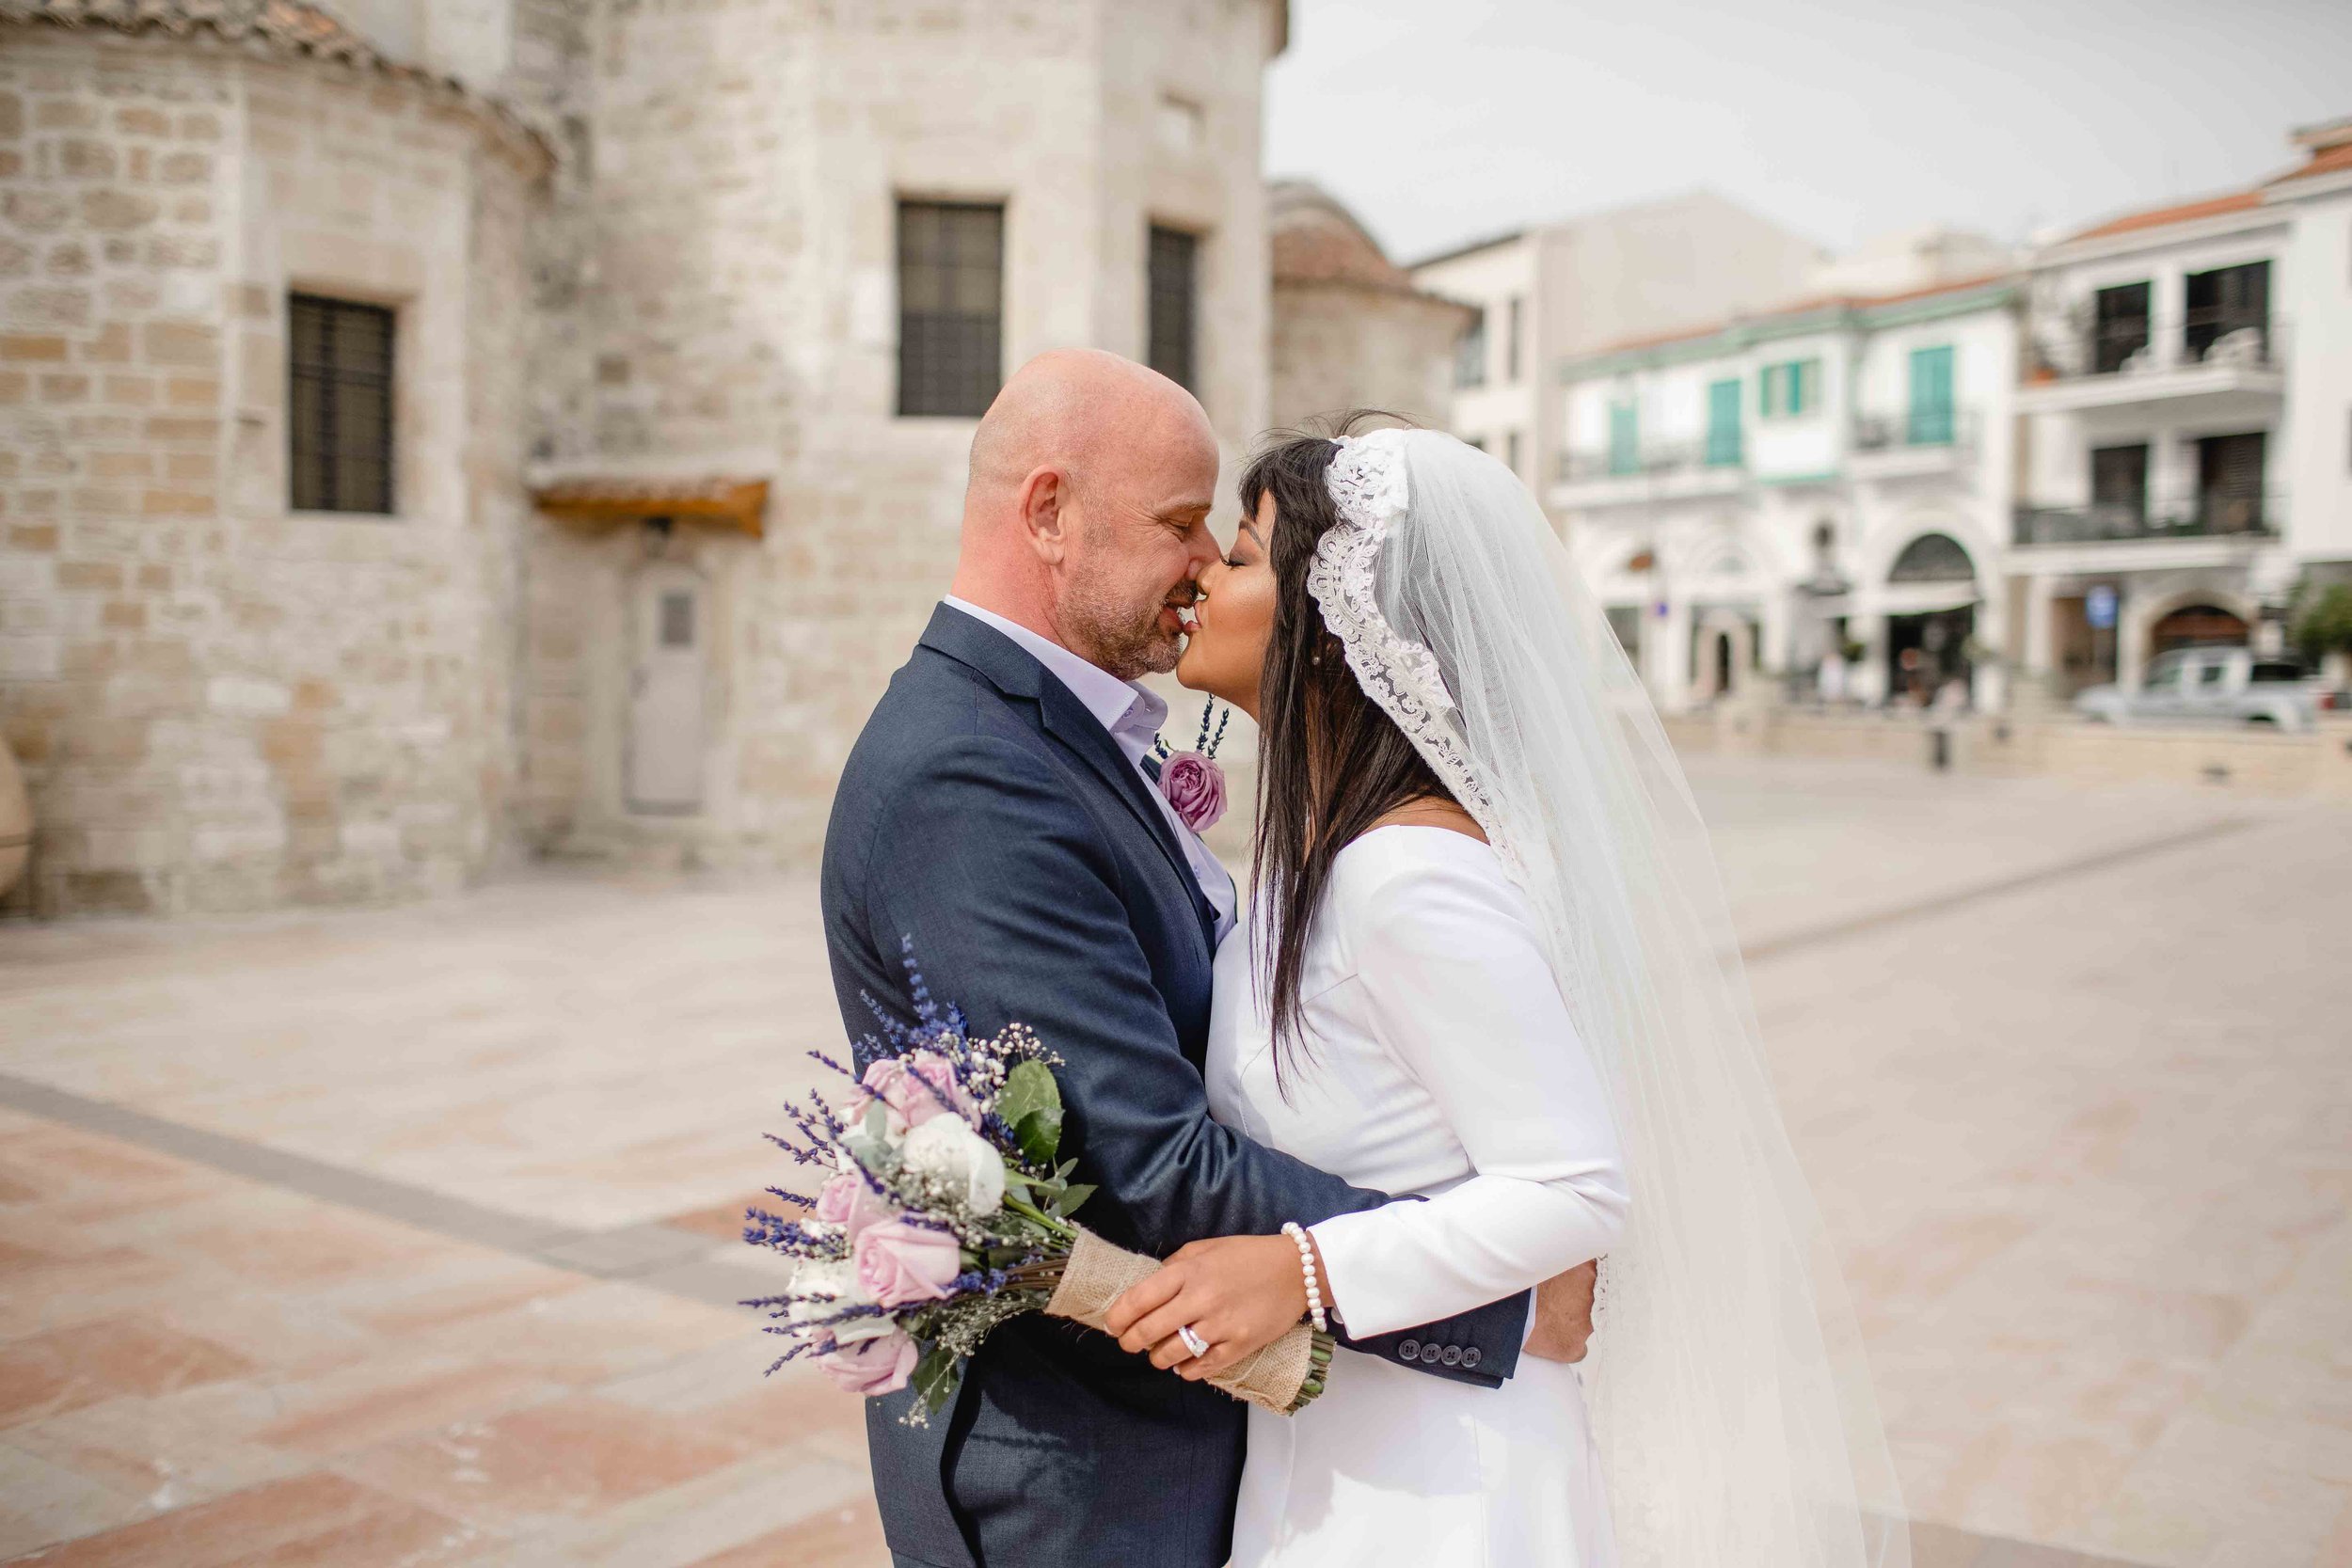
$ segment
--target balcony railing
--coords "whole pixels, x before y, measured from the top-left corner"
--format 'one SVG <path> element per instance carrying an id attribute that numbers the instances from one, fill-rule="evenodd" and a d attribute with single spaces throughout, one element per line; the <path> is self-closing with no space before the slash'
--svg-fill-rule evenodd
<path id="1" fill-rule="evenodd" d="M 1901 414 L 1856 416 L 1852 430 L 1852 447 L 1856 452 L 1875 452 L 1926 447 L 1973 447 L 1978 439 L 1979 419 L 1977 410 L 1923 407 Z"/>
<path id="2" fill-rule="evenodd" d="M 2281 367 L 2288 338 L 2286 324 L 2265 315 L 2230 309 L 2207 309 L 2169 319 L 2137 318 L 2101 323 L 2075 323 L 2059 331 L 2038 334 L 2031 357 L 2039 379 L 2070 379 L 2112 375 L 2124 376 L 2201 366 L 2276 371 Z"/>
<path id="3" fill-rule="evenodd" d="M 1607 451 L 1562 452 L 1559 463 L 1559 477 L 1563 482 L 1577 483 L 1660 476 L 1697 471 L 1737 473 L 1743 466 L 1742 460 L 1719 461 L 1728 450 L 1720 440 L 1713 445 L 1703 440 L 1679 443 L 1645 443 L 1633 454 Z"/>
<path id="4" fill-rule="evenodd" d="M 2055 506 L 2017 506 L 2014 515 L 2014 541 L 2021 546 L 2214 537 L 2268 538 L 2278 536 L 2284 513 L 2284 498 L 2275 493 L 2259 496 L 2204 495 L 2142 504 L 2112 502 Z"/>

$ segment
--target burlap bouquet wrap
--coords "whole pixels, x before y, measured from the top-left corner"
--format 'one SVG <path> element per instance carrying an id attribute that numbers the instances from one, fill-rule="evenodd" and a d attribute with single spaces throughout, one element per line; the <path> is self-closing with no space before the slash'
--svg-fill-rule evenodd
<path id="1" fill-rule="evenodd" d="M 1080 1228 L 1061 1278 L 1044 1310 L 1104 1332 L 1107 1309 L 1128 1288 L 1162 1268 L 1160 1261 L 1118 1246 Z M 1279 1414 L 1291 1414 L 1311 1366 L 1312 1332 L 1303 1322 L 1252 1356 L 1206 1381 L 1234 1397 Z"/>

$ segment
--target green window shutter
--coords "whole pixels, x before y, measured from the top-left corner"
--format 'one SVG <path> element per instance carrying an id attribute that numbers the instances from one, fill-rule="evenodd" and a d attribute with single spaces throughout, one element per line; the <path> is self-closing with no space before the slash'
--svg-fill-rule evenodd
<path id="1" fill-rule="evenodd" d="M 1609 470 L 1613 474 L 1629 474 L 1639 470 L 1639 455 L 1637 405 L 1631 403 L 1612 404 L 1610 414 Z"/>
<path id="2" fill-rule="evenodd" d="M 1949 444 L 1954 438 L 1956 421 L 1953 392 L 1953 348 L 1945 345 L 1915 350 L 1910 355 L 1907 439 L 1912 444 Z"/>
<path id="3" fill-rule="evenodd" d="M 1781 412 L 1780 381 L 1782 367 L 1777 365 L 1767 365 L 1762 371 L 1760 380 L 1760 416 L 1767 419 L 1774 418 Z"/>
<path id="4" fill-rule="evenodd" d="M 1801 416 L 1818 404 L 1820 360 L 1809 359 L 1789 366 L 1791 386 L 1789 413 Z"/>
<path id="5" fill-rule="evenodd" d="M 1737 378 L 1712 382 L 1708 388 L 1708 414 L 1704 460 L 1709 466 L 1737 466 L 1742 459 L 1740 420 L 1742 382 Z"/>

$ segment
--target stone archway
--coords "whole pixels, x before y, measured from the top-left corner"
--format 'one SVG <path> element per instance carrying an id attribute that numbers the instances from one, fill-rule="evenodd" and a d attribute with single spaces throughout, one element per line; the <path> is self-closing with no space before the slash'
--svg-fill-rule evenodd
<path id="1" fill-rule="evenodd" d="M 2249 641 L 2251 629 L 2249 621 L 2229 610 L 2207 600 L 2179 605 L 2153 622 L 2149 633 L 2149 654 L 2152 657 L 2175 648 L 2201 646 L 2244 646 Z"/>
<path id="2" fill-rule="evenodd" d="M 2168 589 L 2126 594 L 2117 631 L 2120 683 L 2136 687 L 2149 659 L 2166 647 L 2186 645 L 2195 641 L 2232 641 L 2240 646 L 2250 641 L 2250 629 L 2258 623 L 2260 610 L 2255 600 L 2234 588 L 2193 578 L 2185 582 L 2176 578 Z M 2167 626 L 2169 641 L 2157 642 L 2157 627 Z M 2243 629 L 2233 637 L 2228 625 L 2233 620 Z"/>
<path id="3" fill-rule="evenodd" d="M 1955 679 L 1973 694 L 1975 671 L 1968 650 L 1978 632 L 1978 613 L 1981 601 L 1975 561 L 1965 546 L 1948 532 L 1931 529 L 1913 537 L 1890 562 L 1880 596 L 1886 609 L 1884 626 L 1885 690 L 1889 699 L 1925 705 Z"/>

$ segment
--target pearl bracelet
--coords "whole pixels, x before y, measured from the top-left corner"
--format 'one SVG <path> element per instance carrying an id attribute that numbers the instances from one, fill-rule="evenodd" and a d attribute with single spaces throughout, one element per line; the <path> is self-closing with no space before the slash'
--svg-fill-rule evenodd
<path id="1" fill-rule="evenodd" d="M 1285 1222 L 1281 1227 L 1283 1233 L 1294 1241 L 1299 1251 L 1308 1307 L 1308 1315 L 1317 1332 L 1328 1332 L 1328 1322 L 1320 1289 L 1315 1257 L 1310 1238 L 1304 1228 L 1295 1222 Z"/>

